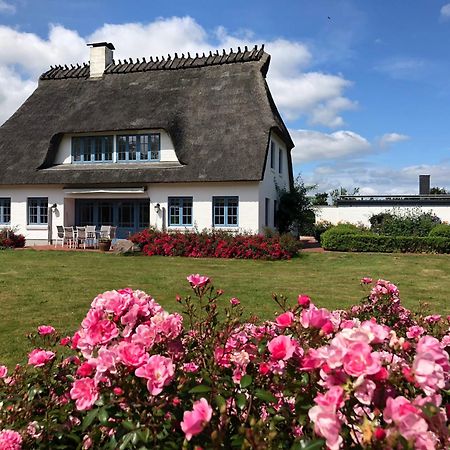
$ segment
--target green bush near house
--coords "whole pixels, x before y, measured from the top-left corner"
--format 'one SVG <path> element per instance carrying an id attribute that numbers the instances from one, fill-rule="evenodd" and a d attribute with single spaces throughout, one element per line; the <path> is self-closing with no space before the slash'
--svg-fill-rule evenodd
<path id="1" fill-rule="evenodd" d="M 433 227 L 429 233 L 430 238 L 431 237 L 443 237 L 450 238 L 450 225 L 448 224 L 442 224 L 444 223 L 436 225 L 434 228 Z"/>
<path id="2" fill-rule="evenodd" d="M 322 234 L 322 246 L 327 250 L 350 252 L 376 252 L 391 253 L 395 252 L 408 253 L 450 253 L 450 238 L 438 236 L 427 237 L 409 236 L 394 236 L 378 235 L 371 233 L 359 233 L 361 234 L 351 233 L 346 234 L 340 233 L 332 233 L 332 229 Z"/>

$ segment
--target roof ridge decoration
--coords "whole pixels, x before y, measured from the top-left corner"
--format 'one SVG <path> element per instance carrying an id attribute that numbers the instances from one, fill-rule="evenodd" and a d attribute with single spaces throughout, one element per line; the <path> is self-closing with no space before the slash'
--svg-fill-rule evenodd
<path id="1" fill-rule="evenodd" d="M 257 61 L 261 59 L 264 54 L 264 43 L 259 48 L 256 44 L 251 50 L 246 45 L 243 50 L 239 46 L 236 52 L 231 48 L 228 54 L 224 48 L 221 55 L 217 49 L 214 53 L 211 51 L 206 55 L 204 51 L 202 55 L 196 52 L 194 57 L 188 52 L 186 57 L 183 52 L 180 57 L 176 52 L 173 57 L 169 54 L 167 58 L 151 57 L 147 60 L 144 56 L 141 61 L 138 57 L 133 63 L 132 58 L 116 61 L 115 60 L 105 68 L 105 74 L 117 74 L 152 71 L 159 70 L 174 70 L 201 67 Z M 87 62 L 82 65 L 70 66 L 64 65 L 50 66 L 50 69 L 41 75 L 40 80 L 79 78 L 88 78 L 90 70 Z"/>

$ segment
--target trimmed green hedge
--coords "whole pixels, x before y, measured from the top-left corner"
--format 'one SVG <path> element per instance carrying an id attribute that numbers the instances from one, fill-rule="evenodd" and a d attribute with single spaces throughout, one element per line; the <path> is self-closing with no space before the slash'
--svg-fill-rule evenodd
<path id="1" fill-rule="evenodd" d="M 450 253 L 450 238 L 440 237 L 395 236 L 377 235 L 371 233 L 349 234 L 333 233 L 332 228 L 326 232 L 322 234 L 321 241 L 322 247 L 327 250 L 357 252 L 381 252 L 386 253 L 399 252 L 422 253 Z"/>
<path id="2" fill-rule="evenodd" d="M 443 237 L 450 238 L 450 225 L 448 224 L 439 224 L 432 228 L 428 235 L 431 237 L 436 237 L 438 236 Z"/>

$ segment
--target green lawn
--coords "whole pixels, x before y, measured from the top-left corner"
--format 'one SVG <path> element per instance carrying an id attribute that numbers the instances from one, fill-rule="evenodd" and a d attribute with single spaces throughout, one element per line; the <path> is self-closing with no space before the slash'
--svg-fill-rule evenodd
<path id="1" fill-rule="evenodd" d="M 64 332 L 74 332 L 96 294 L 104 291 L 128 286 L 148 292 L 169 311 L 178 310 L 175 294 L 186 295 L 191 291 L 185 278 L 190 273 L 206 274 L 213 278 L 215 287 L 225 290 L 223 302 L 234 296 L 239 298 L 247 311 L 263 318 L 271 318 L 276 309 L 271 296 L 272 292 L 283 293 L 294 301 L 300 292 L 311 296 L 316 304 L 329 308 L 344 308 L 358 301 L 365 292 L 359 284 L 362 275 L 388 279 L 399 286 L 404 305 L 414 309 L 421 300 L 429 302 L 433 313 L 450 314 L 450 255 L 357 254 L 333 253 L 305 253 L 293 260 L 272 262 L 262 261 L 175 258 L 134 256 L 128 257 L 96 253 L 22 250 L 24 251 L 0 251 L 0 363 L 10 364 L 22 360 L 29 347 L 25 335 L 41 324 L 51 324 Z"/>

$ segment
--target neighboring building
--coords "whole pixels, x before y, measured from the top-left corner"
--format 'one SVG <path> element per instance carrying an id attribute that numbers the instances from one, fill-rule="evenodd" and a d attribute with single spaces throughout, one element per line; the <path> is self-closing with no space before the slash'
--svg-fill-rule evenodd
<path id="1" fill-rule="evenodd" d="M 14 226 L 31 242 L 45 242 L 56 234 L 56 225 L 117 225 L 120 238 L 149 225 L 170 229 L 213 228 L 256 232 L 274 226 L 278 187 L 287 189 L 292 183 L 291 139 L 274 103 L 265 79 L 271 58 L 262 47 L 193 57 L 189 55 L 171 58 L 117 62 L 113 60 L 113 45 L 108 43 L 91 44 L 90 64 L 74 67 L 53 67 L 40 77 L 38 88 L 0 129 L 0 226 Z"/>
<path id="2" fill-rule="evenodd" d="M 450 222 L 450 195 L 446 194 L 430 194 L 430 175 L 419 175 L 419 195 L 345 195 L 338 197 L 336 206 L 321 206 L 317 208 L 316 215 L 316 222 L 327 221 L 335 224 L 347 222 L 357 224 L 370 225 L 369 219 L 374 215 L 379 213 L 391 211 L 394 209 L 399 213 L 406 213 L 408 210 L 420 208 L 422 212 L 431 212 L 437 216 L 443 221 Z"/>

